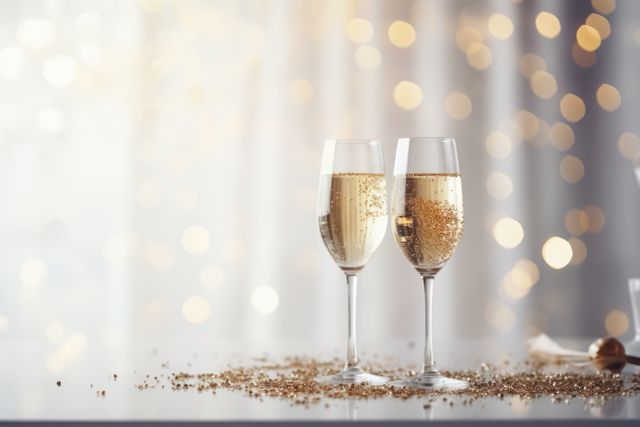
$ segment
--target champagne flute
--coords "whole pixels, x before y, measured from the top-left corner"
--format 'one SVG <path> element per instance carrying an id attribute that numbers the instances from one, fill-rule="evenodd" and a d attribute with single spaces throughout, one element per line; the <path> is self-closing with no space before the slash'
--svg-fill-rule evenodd
<path id="1" fill-rule="evenodd" d="M 462 236 L 464 221 L 461 182 L 455 140 L 451 138 L 400 138 L 396 151 L 392 203 L 392 227 L 395 240 L 405 256 L 422 277 L 425 295 L 425 343 L 423 368 L 417 376 L 396 381 L 395 385 L 418 387 L 430 389 L 461 389 L 468 386 L 468 382 L 444 377 L 435 367 L 432 339 L 432 300 L 434 277 L 442 268 L 452 255 Z"/>
<path id="2" fill-rule="evenodd" d="M 324 145 L 318 199 L 318 217 L 320 233 L 326 247 L 334 260 L 346 275 L 348 298 L 348 335 L 347 360 L 344 369 L 335 375 L 322 376 L 315 379 L 320 383 L 343 384 L 363 383 L 382 384 L 386 382 L 386 378 L 364 372 L 359 365 L 356 348 L 356 307 L 357 273 L 363 269 L 383 239 L 387 226 L 386 188 L 382 150 L 380 140 L 327 140 Z"/>

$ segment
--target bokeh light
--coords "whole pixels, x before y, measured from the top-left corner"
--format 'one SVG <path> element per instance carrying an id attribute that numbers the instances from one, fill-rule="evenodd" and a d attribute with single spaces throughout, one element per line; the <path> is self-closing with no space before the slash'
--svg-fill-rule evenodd
<path id="1" fill-rule="evenodd" d="M 586 259 L 588 251 L 585 243 L 581 239 L 574 237 L 568 238 L 568 241 L 571 246 L 573 254 L 570 263 L 572 265 L 578 265 L 582 263 Z"/>
<path id="2" fill-rule="evenodd" d="M 404 21 L 396 20 L 389 26 L 388 33 L 388 37 L 391 43 L 395 46 L 401 48 L 407 48 L 413 44 L 416 38 L 416 33 L 414 27 L 409 23 Z"/>
<path id="3" fill-rule="evenodd" d="M 596 13 L 591 13 L 587 18 L 585 22 L 587 25 L 597 30 L 600 36 L 601 40 L 608 38 L 611 32 L 611 27 L 609 21 L 603 16 Z"/>
<path id="4" fill-rule="evenodd" d="M 44 61 L 43 74 L 45 81 L 53 87 L 58 88 L 63 88 L 72 84 L 77 75 L 77 65 L 75 60 L 70 57 L 63 55 L 55 55 Z"/>
<path id="5" fill-rule="evenodd" d="M 587 214 L 583 210 L 572 208 L 565 214 L 564 223 L 566 228 L 568 232 L 575 236 L 580 236 L 588 230 L 589 226 L 589 222 Z"/>
<path id="6" fill-rule="evenodd" d="M 604 321 L 604 325 L 606 330 L 608 334 L 615 337 L 619 337 L 625 334 L 629 327 L 629 320 L 626 314 L 619 310 L 611 310 L 606 316 Z"/>
<path id="7" fill-rule="evenodd" d="M 503 302 L 496 300 L 491 302 L 486 306 L 485 313 L 485 317 L 490 325 L 503 332 L 507 332 L 513 329 L 517 321 L 517 317 L 513 310 Z"/>
<path id="8" fill-rule="evenodd" d="M 540 122 L 537 116 L 529 111 L 523 110 L 517 112 L 514 118 L 513 124 L 514 130 L 519 137 L 526 140 L 531 140 L 537 135 L 540 130 Z"/>
<path id="9" fill-rule="evenodd" d="M 568 93 L 561 98 L 560 104 L 560 108 L 562 116 L 568 121 L 573 122 L 577 122 L 581 120 L 584 116 L 586 112 L 585 102 L 578 96 L 572 93 Z"/>
<path id="10" fill-rule="evenodd" d="M 634 160 L 640 153 L 640 137 L 630 132 L 624 132 L 618 139 L 617 146 L 618 150 L 623 157 L 630 160 Z"/>
<path id="11" fill-rule="evenodd" d="M 465 51 L 467 63 L 473 68 L 477 70 L 485 70 L 491 65 L 493 56 L 491 51 L 487 45 L 480 43 L 472 43 Z"/>
<path id="12" fill-rule="evenodd" d="M 182 306 L 182 313 L 185 319 L 190 323 L 196 324 L 201 323 L 205 321 L 209 318 L 210 314 L 210 306 L 208 301 L 204 297 L 198 296 L 192 296 L 185 300 Z"/>
<path id="13" fill-rule="evenodd" d="M 499 172 L 492 172 L 488 177 L 486 183 L 486 187 L 488 192 L 490 196 L 498 200 L 503 200 L 507 198 L 512 194 L 513 188 L 513 184 L 511 178 L 507 175 L 503 173 Z"/>
<path id="14" fill-rule="evenodd" d="M 487 151 L 493 158 L 498 159 L 504 159 L 511 153 L 512 147 L 512 143 L 509 137 L 505 133 L 497 131 L 494 131 L 487 136 L 486 143 L 486 147 Z"/>
<path id="15" fill-rule="evenodd" d="M 616 8 L 616 0 L 591 0 L 591 3 L 594 9 L 598 12 L 605 15 L 611 14 Z"/>
<path id="16" fill-rule="evenodd" d="M 601 231 L 605 224 L 606 220 L 604 212 L 600 207 L 593 205 L 587 205 L 583 207 L 583 211 L 587 217 L 588 225 L 587 232 L 591 234 L 595 234 Z"/>
<path id="17" fill-rule="evenodd" d="M 491 35 L 496 38 L 501 40 L 505 40 L 509 38 L 512 34 L 514 29 L 513 24 L 510 18 L 502 14 L 495 13 L 491 15 L 488 21 L 488 28 Z"/>
<path id="18" fill-rule="evenodd" d="M 468 49 L 472 44 L 477 43 L 481 44 L 483 41 L 482 33 L 478 30 L 470 26 L 461 26 L 456 33 L 456 44 L 459 50 L 466 53 Z"/>
<path id="19" fill-rule="evenodd" d="M 536 54 L 531 53 L 527 53 L 523 55 L 519 62 L 520 70 L 525 77 L 529 79 L 538 71 L 543 71 L 547 70 L 547 65 L 545 60 L 540 56 Z"/>
<path id="20" fill-rule="evenodd" d="M 445 110 L 448 115 L 452 118 L 456 120 L 463 120 L 467 118 L 471 113 L 472 109 L 472 105 L 471 101 L 469 97 L 463 93 L 459 92 L 451 92 L 446 96 L 445 101 Z"/>
<path id="21" fill-rule="evenodd" d="M 576 43 L 572 46 L 571 55 L 573 60 L 579 67 L 584 68 L 589 68 L 593 66 L 597 61 L 597 56 L 595 52 L 588 52 L 583 49 Z"/>
<path id="22" fill-rule="evenodd" d="M 374 47 L 367 45 L 362 45 L 356 50 L 355 57 L 355 61 L 357 66 L 365 70 L 372 70 L 376 68 L 380 65 L 381 61 L 381 55 L 378 49 Z"/>
<path id="23" fill-rule="evenodd" d="M 401 108 L 407 110 L 412 110 L 418 107 L 422 101 L 422 90 L 416 83 L 408 81 L 401 81 L 394 87 L 393 96 L 394 102 Z"/>
<path id="24" fill-rule="evenodd" d="M 275 311 L 279 303 L 279 297 L 277 292 L 272 287 L 268 286 L 259 286 L 252 291 L 251 296 L 251 301 L 253 306 L 256 311 L 262 314 L 267 314 L 271 313 Z"/>
<path id="25" fill-rule="evenodd" d="M 561 30 L 561 25 L 559 19 L 555 15 L 551 13 L 546 11 L 542 11 L 536 16 L 535 23 L 537 29 L 540 34 L 544 37 L 550 39 L 557 37 Z"/>
<path id="26" fill-rule="evenodd" d="M 598 88 L 596 92 L 596 98 L 598 103 L 600 107 L 607 111 L 612 112 L 616 110 L 620 107 L 621 103 L 621 96 L 619 91 L 613 86 L 605 83 Z"/>
<path id="27" fill-rule="evenodd" d="M 555 122 L 551 127 L 549 131 L 549 137 L 550 145 L 554 148 L 560 151 L 567 151 L 574 144 L 575 140 L 575 136 L 573 131 L 571 127 L 565 123 L 559 122 Z"/>
<path id="28" fill-rule="evenodd" d="M 548 99 L 555 95 L 557 91 L 557 84 L 556 80 L 554 76 L 548 72 L 544 70 L 539 70 L 534 73 L 531 77 L 530 81 L 530 85 L 531 89 L 535 95 L 542 99 Z"/>
<path id="29" fill-rule="evenodd" d="M 548 265 L 554 269 L 561 269 L 568 265 L 573 256 L 572 247 L 568 241 L 558 236 L 551 236 L 544 244 L 541 251 L 543 258 Z"/>
<path id="30" fill-rule="evenodd" d="M 347 26 L 347 35 L 350 40 L 355 43 L 359 44 L 363 44 L 369 42 L 373 36 L 374 32 L 373 26 L 368 20 L 361 18 L 355 18 L 350 20 Z"/>
<path id="31" fill-rule="evenodd" d="M 37 51 L 42 50 L 52 44 L 56 35 L 56 26 L 52 21 L 40 18 L 23 20 L 18 26 L 16 33 L 16 39 L 20 45 L 28 49 Z"/>
<path id="32" fill-rule="evenodd" d="M 200 226 L 190 226 L 183 232 L 181 241 L 184 248 L 188 253 L 196 255 L 206 252 L 209 247 L 210 239 L 208 231 L 204 228 Z"/>
<path id="33" fill-rule="evenodd" d="M 588 25 L 581 25 L 578 29 L 576 33 L 576 41 L 579 46 L 583 49 L 588 52 L 592 52 L 596 50 L 601 44 L 601 38 L 599 32 L 594 28 Z"/>
<path id="34" fill-rule="evenodd" d="M 493 227 L 493 237 L 499 245 L 507 249 L 512 249 L 518 246 L 522 241 L 524 237 L 524 231 L 522 225 L 515 219 L 508 217 L 503 217 L 496 222 Z"/>
<path id="35" fill-rule="evenodd" d="M 22 263 L 19 272 L 20 279 L 24 286 L 31 288 L 39 287 L 45 283 L 48 275 L 48 270 L 44 262 L 38 259 L 30 259 Z"/>
<path id="36" fill-rule="evenodd" d="M 8 329 L 9 325 L 9 319 L 5 316 L 0 316 L 0 332 L 2 332 Z"/>
<path id="37" fill-rule="evenodd" d="M 560 175 L 565 181 L 573 184 L 579 182 L 583 178 L 585 171 L 583 162 L 578 158 L 572 155 L 567 155 L 561 160 L 560 165 Z"/>

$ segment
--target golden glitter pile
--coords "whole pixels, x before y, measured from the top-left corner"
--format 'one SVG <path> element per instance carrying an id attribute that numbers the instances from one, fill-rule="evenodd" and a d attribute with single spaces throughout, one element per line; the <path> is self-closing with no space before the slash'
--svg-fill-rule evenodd
<path id="1" fill-rule="evenodd" d="M 374 386 L 365 384 L 351 385 L 318 384 L 314 381 L 315 377 L 335 372 L 339 366 L 339 361 L 323 362 L 308 358 L 285 358 L 284 363 L 268 363 L 264 360 L 254 366 L 233 368 L 217 373 L 173 373 L 168 378 L 172 390 L 189 390 L 214 393 L 219 390 L 229 390 L 241 392 L 250 397 L 261 399 L 267 397 L 287 399 L 294 404 L 306 405 L 320 403 L 323 398 L 338 399 L 354 398 L 363 399 L 387 397 L 405 399 L 416 397 L 459 396 L 464 404 L 471 404 L 474 400 L 487 397 L 502 398 L 508 396 L 516 396 L 526 399 L 549 397 L 557 403 L 573 398 L 604 398 L 630 396 L 640 393 L 640 375 L 623 375 L 604 372 L 588 373 L 550 371 L 527 364 L 530 369 L 511 372 L 500 371 L 497 367 L 484 364 L 476 371 L 451 371 L 442 373 L 450 377 L 467 380 L 470 384 L 469 388 L 453 392 L 437 391 L 398 387 L 390 385 Z M 369 367 L 367 371 L 394 379 L 411 373 L 398 369 L 394 370 Z M 156 376 L 153 381 L 145 381 L 135 387 L 141 390 L 164 387 Z"/>

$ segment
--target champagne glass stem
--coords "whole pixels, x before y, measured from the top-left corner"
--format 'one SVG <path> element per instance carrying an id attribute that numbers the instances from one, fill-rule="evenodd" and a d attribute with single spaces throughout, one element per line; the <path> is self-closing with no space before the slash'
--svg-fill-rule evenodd
<path id="1" fill-rule="evenodd" d="M 432 302 L 434 278 L 426 275 L 422 277 L 423 279 L 425 298 L 425 341 L 423 373 L 437 372 L 435 365 L 432 338 Z"/>
<path id="2" fill-rule="evenodd" d="M 356 307 L 357 285 L 357 276 L 354 274 L 346 274 L 347 281 L 348 299 L 348 336 L 347 357 L 346 368 L 354 368 L 358 366 L 357 350 L 356 345 Z"/>

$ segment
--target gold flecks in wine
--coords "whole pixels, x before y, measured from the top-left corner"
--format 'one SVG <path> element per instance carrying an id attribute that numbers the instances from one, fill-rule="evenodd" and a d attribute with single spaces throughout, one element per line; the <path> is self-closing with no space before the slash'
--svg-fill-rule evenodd
<path id="1" fill-rule="evenodd" d="M 409 174 L 404 177 L 396 177 L 404 182 L 396 182 L 396 191 L 405 192 L 401 199 L 404 205 L 394 208 L 394 234 L 399 245 L 405 255 L 417 269 L 436 269 L 441 267 L 452 255 L 462 236 L 464 223 L 462 205 L 460 178 L 459 174 Z"/>

